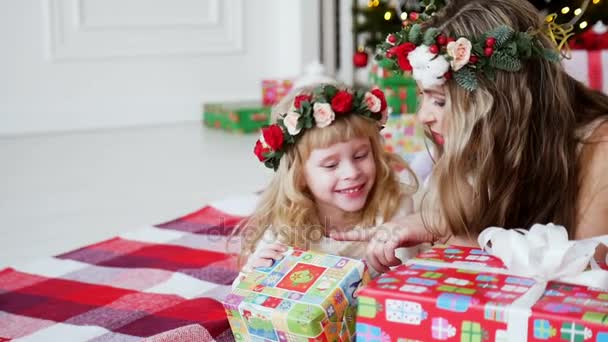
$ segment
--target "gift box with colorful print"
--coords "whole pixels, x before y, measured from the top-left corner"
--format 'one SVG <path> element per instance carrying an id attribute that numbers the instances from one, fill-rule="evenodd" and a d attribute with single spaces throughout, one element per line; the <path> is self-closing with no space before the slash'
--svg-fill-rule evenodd
<path id="1" fill-rule="evenodd" d="M 283 80 L 262 80 L 262 99 L 263 105 L 268 106 L 272 106 L 276 104 L 292 90 L 293 84 L 292 80 L 285 79 Z"/>
<path id="2" fill-rule="evenodd" d="M 253 102 L 234 102 L 232 103 L 211 103 L 203 105 L 203 120 L 204 124 L 210 127 L 224 129 L 230 131 L 245 133 L 256 132 L 264 126 L 269 124 L 270 118 L 270 107 L 263 106 L 259 103 Z"/>
<path id="3" fill-rule="evenodd" d="M 528 293 L 534 285 L 541 285 L 531 278 L 510 275 L 506 273 L 501 260 L 479 249 L 448 246 L 437 246 L 396 269 L 377 278 L 359 292 L 359 306 L 357 316 L 357 341 L 466 341 L 470 342 L 495 341 L 608 341 L 608 293 L 594 288 L 551 281 L 537 292 L 539 299 L 526 304 Z"/>
<path id="4" fill-rule="evenodd" d="M 407 161 L 411 161 L 418 152 L 426 150 L 426 145 L 425 147 L 423 128 L 418 122 L 415 114 L 391 114 L 383 130 L 381 131 L 385 142 L 385 149 L 390 152 L 398 154 Z"/>
<path id="5" fill-rule="evenodd" d="M 396 114 L 412 114 L 416 112 L 418 104 L 417 91 L 417 84 L 410 74 L 396 73 L 388 70 L 382 66 L 383 61 L 379 61 L 371 66 L 370 77 L 370 81 L 371 85 L 375 86 L 384 91 L 387 103 L 389 108 L 389 112 Z"/>
<path id="6" fill-rule="evenodd" d="M 363 261 L 296 249 L 290 249 L 282 260 L 278 261 L 270 268 L 258 268 L 246 275 L 223 303 L 236 341 L 351 341 L 355 333 L 354 327 L 355 323 L 356 303 L 354 296 L 355 290 L 369 281 L 369 276 Z"/>

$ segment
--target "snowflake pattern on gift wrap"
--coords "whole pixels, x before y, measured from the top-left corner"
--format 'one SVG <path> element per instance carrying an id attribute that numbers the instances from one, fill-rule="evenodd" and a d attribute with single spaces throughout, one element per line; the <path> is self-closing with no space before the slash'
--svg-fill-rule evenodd
<path id="1" fill-rule="evenodd" d="M 293 306 L 293 302 L 284 300 L 277 306 L 277 310 L 285 312 L 288 312 L 291 308 Z"/>
<path id="2" fill-rule="evenodd" d="M 440 340 L 445 340 L 455 336 L 456 334 L 456 328 L 452 325 L 444 318 L 439 317 L 432 319 L 432 338 Z"/>
<path id="3" fill-rule="evenodd" d="M 592 331 L 586 327 L 582 325 L 571 322 L 566 322 L 562 324 L 560 331 L 560 335 L 561 339 L 572 342 L 582 342 L 592 337 Z"/>
<path id="4" fill-rule="evenodd" d="M 386 320 L 390 322 L 394 322 L 415 325 L 420 325 L 422 321 L 428 317 L 428 313 L 422 309 L 421 304 L 416 302 L 388 299 L 385 301 L 386 313 Z"/>
<path id="5" fill-rule="evenodd" d="M 399 291 L 403 292 L 418 293 L 423 293 L 427 291 L 429 289 L 428 288 L 424 286 L 410 285 L 403 285 L 400 289 L 399 287 Z"/>
<path id="6" fill-rule="evenodd" d="M 556 329 L 552 326 L 548 320 L 539 319 L 535 319 L 537 320 L 534 320 L 534 330 L 533 332 L 534 338 L 542 340 L 546 340 L 556 335 Z"/>
<path id="7" fill-rule="evenodd" d="M 444 310 L 456 312 L 464 312 L 468 311 L 469 307 L 474 304 L 478 304 L 478 300 L 470 296 L 466 295 L 455 294 L 449 293 L 440 294 L 436 302 L 436 307 Z"/>
<path id="8" fill-rule="evenodd" d="M 266 287 L 273 287 L 280 282 L 280 281 L 284 276 L 286 274 L 274 272 L 267 277 L 262 281 L 261 285 L 265 286 Z"/>

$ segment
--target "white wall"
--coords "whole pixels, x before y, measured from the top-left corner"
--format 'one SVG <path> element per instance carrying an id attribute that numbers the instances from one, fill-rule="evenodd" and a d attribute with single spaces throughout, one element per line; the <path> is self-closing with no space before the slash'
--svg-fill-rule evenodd
<path id="1" fill-rule="evenodd" d="M 296 76 L 304 65 L 318 57 L 318 1 L 308 0 L 1 0 L 0 5 L 0 41 L 2 45 L 0 56 L 0 135 L 154 124 L 199 119 L 201 103 L 207 101 L 251 99 L 260 99 L 260 79 L 268 77 Z"/>

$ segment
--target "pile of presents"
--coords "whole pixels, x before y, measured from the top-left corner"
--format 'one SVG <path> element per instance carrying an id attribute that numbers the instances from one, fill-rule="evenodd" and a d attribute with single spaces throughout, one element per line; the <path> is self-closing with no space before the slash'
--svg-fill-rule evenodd
<path id="1" fill-rule="evenodd" d="M 501 260 L 479 249 L 437 245 L 408 262 L 371 281 L 364 263 L 358 260 L 294 249 L 289 250 L 284 258 L 268 268 L 259 268 L 248 274 L 225 300 L 224 305 L 236 341 L 365 341 L 386 342 L 425 341 L 464 341 L 471 342 L 494 341 L 608 341 L 608 293 L 594 288 L 557 282 L 549 282 L 539 300 L 529 303 L 529 308 L 512 308 L 536 283 L 534 279 L 506 274 Z"/>
<path id="2" fill-rule="evenodd" d="M 414 114 L 418 104 L 416 84 L 411 76 L 393 73 L 384 68 L 379 64 L 375 64 L 370 68 L 369 82 L 372 87 L 377 87 L 384 91 L 391 114 L 385 127 L 382 131 L 386 144 L 386 149 L 402 156 L 410 162 L 417 153 L 425 150 L 422 127 L 418 124 Z M 270 115 L 272 106 L 276 104 L 293 89 L 293 80 L 286 79 L 262 80 L 262 102 L 207 103 L 203 107 L 203 123 L 210 127 L 241 133 L 254 133 L 264 126 L 270 124 Z"/>
<path id="3" fill-rule="evenodd" d="M 245 133 L 250 133 L 257 132 L 264 126 L 270 123 L 271 107 L 279 102 L 283 97 L 287 95 L 292 88 L 293 84 L 292 80 L 262 80 L 262 102 L 235 102 L 207 103 L 203 105 L 203 123 L 207 126 L 234 132 Z"/>

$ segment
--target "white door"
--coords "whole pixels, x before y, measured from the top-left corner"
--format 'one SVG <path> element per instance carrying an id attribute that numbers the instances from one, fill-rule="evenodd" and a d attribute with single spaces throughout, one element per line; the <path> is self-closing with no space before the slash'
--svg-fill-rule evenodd
<path id="1" fill-rule="evenodd" d="M 301 72 L 303 66 L 319 57 L 319 2 L 311 0 L 1 0 L 0 5 L 0 135 L 154 124 L 199 119 L 201 103 L 211 101 L 260 99 L 260 79 L 271 77 L 293 77 Z"/>

